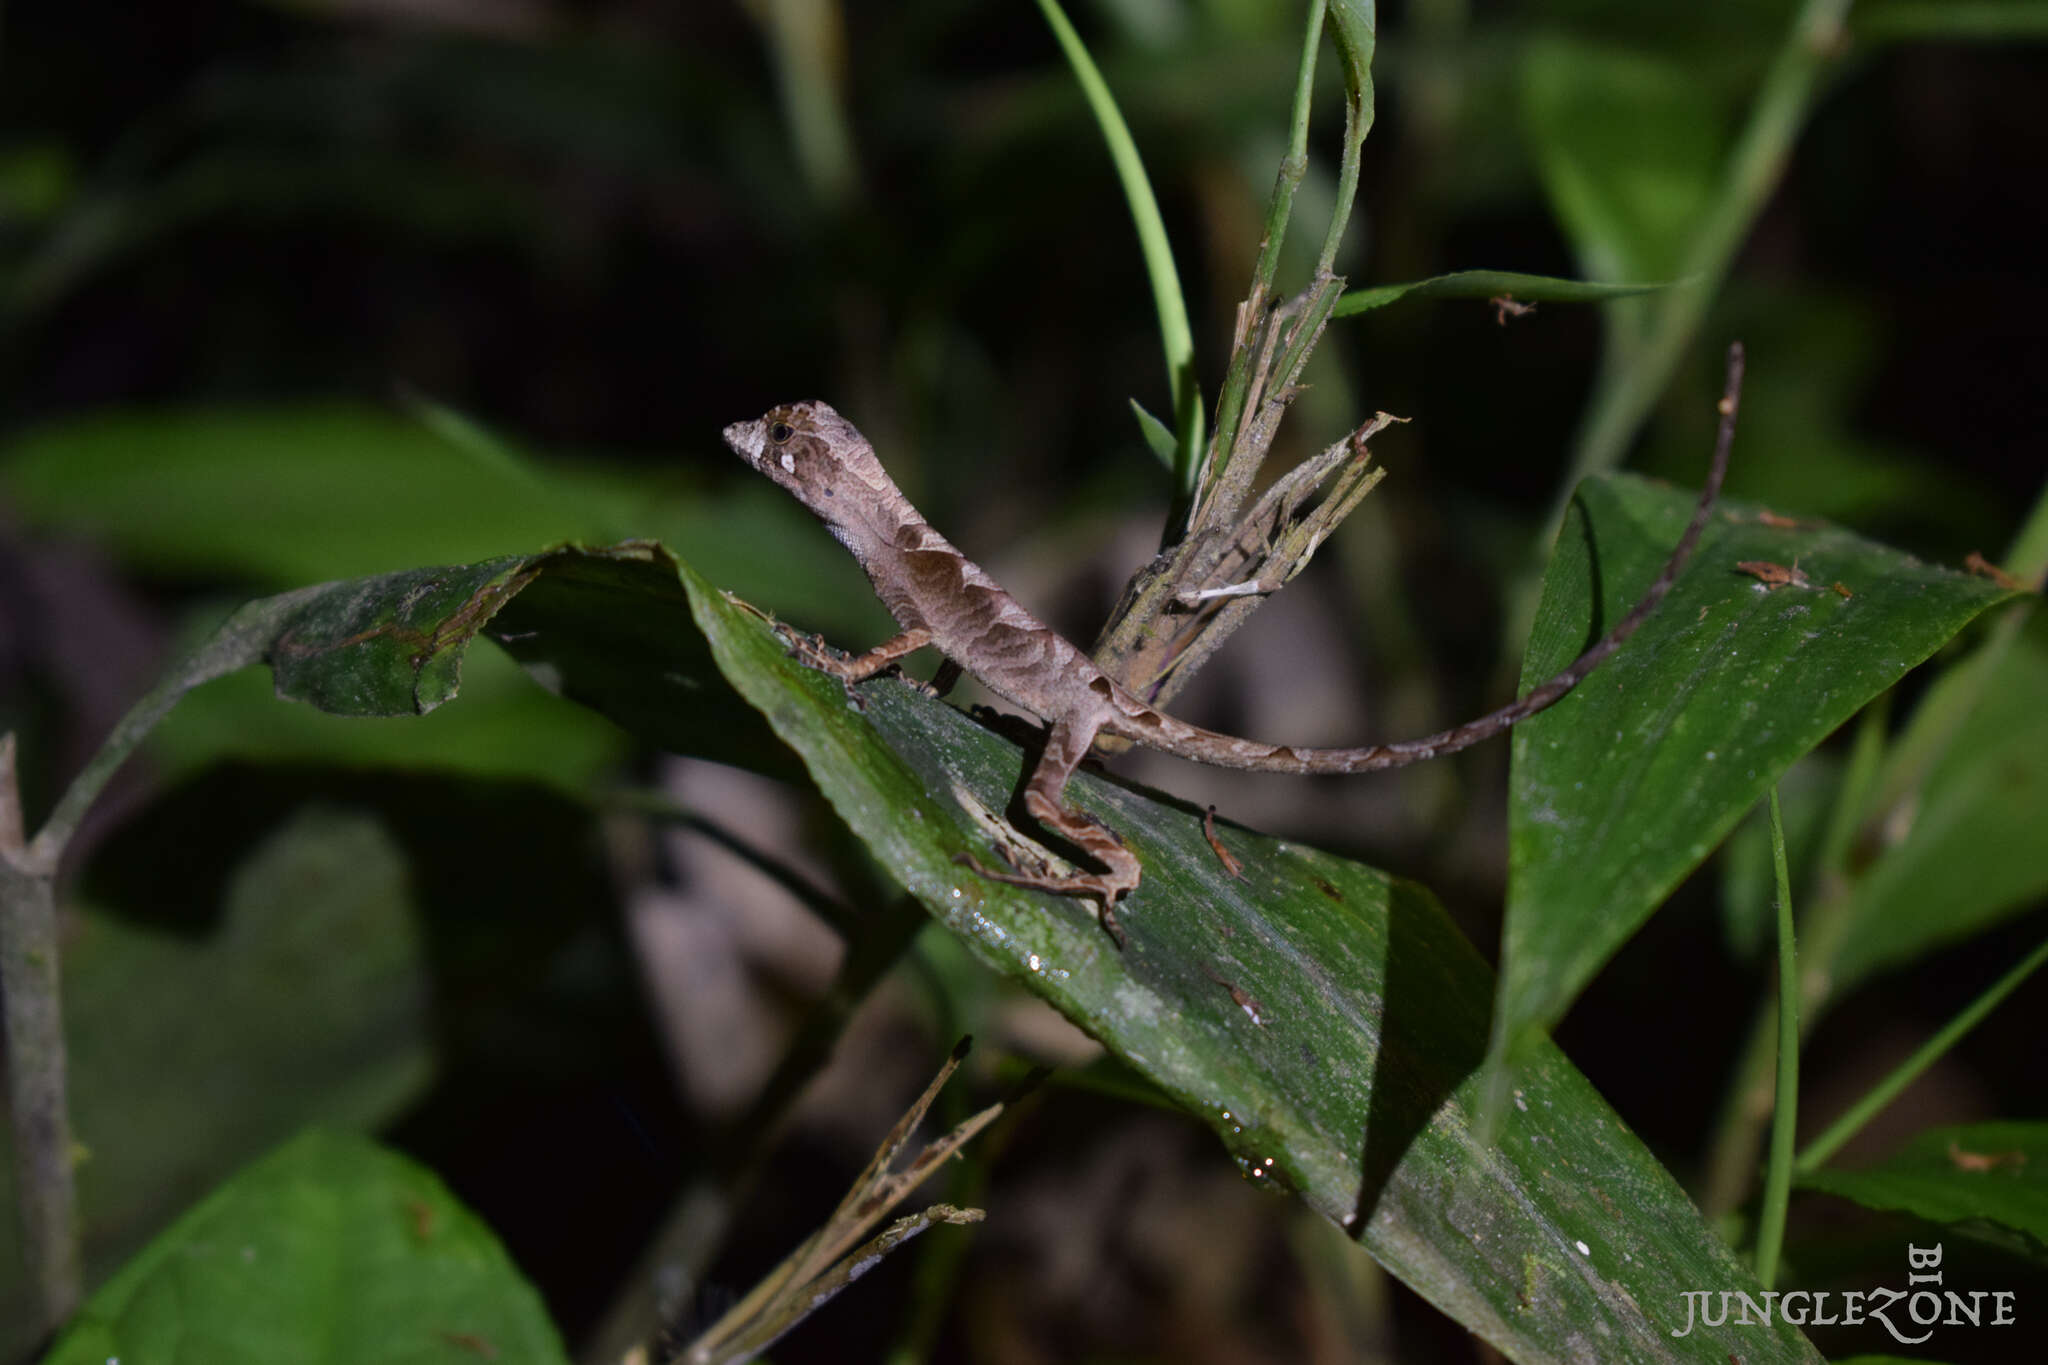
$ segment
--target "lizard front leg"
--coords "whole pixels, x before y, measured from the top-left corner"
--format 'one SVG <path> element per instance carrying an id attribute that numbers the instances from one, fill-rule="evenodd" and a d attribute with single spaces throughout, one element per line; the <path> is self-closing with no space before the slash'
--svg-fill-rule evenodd
<path id="1" fill-rule="evenodd" d="M 1054 721 L 1042 752 L 1025 783 L 1021 802 L 1029 817 L 1103 866 L 1104 872 L 1049 876 L 990 870 L 967 854 L 959 859 L 978 874 L 991 880 L 1066 896 L 1089 897 L 1100 902 L 1099 921 L 1121 949 L 1126 937 L 1114 914 L 1115 904 L 1138 886 L 1142 872 L 1137 858 L 1108 826 L 1063 801 L 1065 785 L 1090 748 L 1101 718 L 1079 719 L 1071 716 Z"/>
<path id="2" fill-rule="evenodd" d="M 854 685 L 884 671 L 906 656 L 931 643 L 933 634 L 923 626 L 907 630 L 861 655 L 847 657 L 830 648 L 818 636 L 786 632 L 783 637 L 789 643 L 791 656 L 810 667 L 838 678 L 845 686 L 849 699 L 857 708 L 862 704 L 852 690 Z M 929 684 L 906 678 L 910 685 L 929 696 L 941 696 L 958 676 L 958 670 L 954 668 L 949 678 L 947 671 L 952 664 L 942 664 L 938 679 Z"/>
<path id="3" fill-rule="evenodd" d="M 791 633 L 785 636 L 790 646 L 790 654 L 808 666 L 831 675 L 850 685 L 870 678 L 931 641 L 931 631 L 922 627 L 907 630 L 858 656 L 843 656 L 829 647 L 817 636 Z"/>

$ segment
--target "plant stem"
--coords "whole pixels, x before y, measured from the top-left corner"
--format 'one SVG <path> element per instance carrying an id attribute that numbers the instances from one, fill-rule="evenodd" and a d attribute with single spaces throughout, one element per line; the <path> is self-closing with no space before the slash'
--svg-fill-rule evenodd
<path id="1" fill-rule="evenodd" d="M 33 1277 L 42 1332 L 54 1331 L 76 1310 L 82 1287 L 61 1010 L 53 865 L 38 865 L 28 856 L 17 781 L 15 736 L 0 736 L 0 996 L 4 1009 L 16 1189 L 25 1261 Z"/>
<path id="2" fill-rule="evenodd" d="M 1758 1279 L 1766 1290 L 1774 1284 L 1782 1243 L 1792 1169 L 1798 1092 L 1799 998 L 1791 888 L 1778 789 L 1775 783 L 1770 790 L 1769 801 L 1772 848 L 1776 878 L 1778 969 L 1777 1084 L 1773 1110 L 1772 1137 L 1757 1238 L 1756 1264 Z"/>
<path id="3" fill-rule="evenodd" d="M 633 1344 L 646 1340 L 655 1324 L 676 1320 L 689 1305 L 736 1215 L 759 1179 L 780 1132 L 797 1099 L 829 1061 L 851 1015 L 904 952 L 928 920 L 918 901 L 903 895 L 866 918 L 860 933 L 852 938 L 831 987 L 810 1008 L 774 1070 L 745 1114 L 725 1125 L 700 1170 L 669 1213 L 592 1337 L 584 1359 L 615 1360 Z"/>
<path id="4" fill-rule="evenodd" d="M 1793 1166 L 1795 1173 L 1805 1174 L 1819 1168 L 1906 1087 L 1975 1026 L 2048 959 L 2048 942 L 2044 942 L 2003 976 L 1868 1092 L 1799 1154 Z"/>
<path id="5" fill-rule="evenodd" d="M 260 659 L 277 632 L 304 599 L 322 590 L 316 587 L 245 604 L 133 705 L 64 792 L 32 840 L 27 838 L 16 773 L 16 743 L 12 734 L 0 736 L 0 999 L 4 999 L 6 1059 L 15 1149 L 15 1175 L 27 1266 L 36 1281 L 43 1328 L 53 1331 L 78 1307 L 82 1286 L 62 1022 L 55 882 L 70 839 L 102 790 L 139 744 L 188 690 Z"/>

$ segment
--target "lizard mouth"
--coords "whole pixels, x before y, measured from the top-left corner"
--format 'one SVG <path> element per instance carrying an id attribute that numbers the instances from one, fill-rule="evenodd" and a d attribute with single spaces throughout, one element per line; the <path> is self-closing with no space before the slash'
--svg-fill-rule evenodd
<path id="1" fill-rule="evenodd" d="M 764 443 L 762 423 L 758 421 L 736 422 L 723 429 L 723 438 L 729 447 L 752 465 L 758 467 Z"/>

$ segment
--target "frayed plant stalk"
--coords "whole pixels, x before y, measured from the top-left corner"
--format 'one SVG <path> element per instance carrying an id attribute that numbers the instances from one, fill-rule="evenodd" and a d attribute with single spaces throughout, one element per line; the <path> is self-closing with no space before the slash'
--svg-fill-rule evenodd
<path id="1" fill-rule="evenodd" d="M 874 1228 L 949 1158 L 1004 1111 L 1002 1102 L 989 1106 L 930 1144 L 900 1170 L 892 1169 L 912 1134 L 966 1054 L 972 1040 L 963 1038 L 922 1094 L 899 1119 L 828 1219 L 724 1316 L 681 1351 L 665 1358 L 673 1365 L 716 1365 L 747 1360 L 763 1351 L 891 1252 L 937 1222 L 964 1224 L 982 1220 L 983 1211 L 940 1204 L 899 1218 L 873 1237 Z"/>
<path id="2" fill-rule="evenodd" d="M 1346 77 L 1345 123 L 1335 206 L 1312 279 L 1300 292 L 1284 299 L 1274 292 L 1273 279 L 1296 188 L 1304 172 L 1314 57 L 1324 31 L 1325 5 L 1311 4 L 1287 154 L 1277 178 L 1250 289 L 1239 305 L 1227 377 L 1218 401 L 1216 425 L 1190 495 L 1174 516 L 1168 547 L 1133 576 L 1092 653 L 1098 668 L 1150 705 L 1163 705 L 1259 605 L 1303 569 L 1317 548 L 1381 477 L 1367 470 L 1367 440 L 1394 420 L 1383 413 L 1277 480 L 1255 503 L 1251 496 L 1289 408 L 1302 391 L 1302 375 L 1345 288 L 1334 266 L 1356 190 L 1363 143 L 1373 121 L 1371 5 L 1337 0 L 1327 11 Z"/>

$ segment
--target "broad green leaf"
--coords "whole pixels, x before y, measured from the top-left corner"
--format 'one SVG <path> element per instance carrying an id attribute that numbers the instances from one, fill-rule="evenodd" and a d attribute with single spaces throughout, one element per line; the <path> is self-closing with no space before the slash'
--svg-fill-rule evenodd
<path id="1" fill-rule="evenodd" d="M 426 562 L 458 562 L 584 536 L 630 535 L 629 502 L 595 480 L 558 480 L 549 488 L 506 475 L 424 425 L 365 408 L 335 406 L 104 413 L 29 431 L 0 451 L 0 479 L 30 525 L 90 536 L 113 546 L 129 561 L 172 572 L 237 573 L 280 584 L 296 584 Z"/>
<path id="2" fill-rule="evenodd" d="M 1573 243 L 1585 273 L 1597 279 L 1669 280 L 1679 269 L 1687 243 L 1715 193 L 1725 137 L 1720 106 L 1685 61 L 1549 35 L 1527 44 L 1522 65 L 1522 114 L 1554 212 Z"/>
<path id="3" fill-rule="evenodd" d="M 1873 0 L 1855 7 L 1850 14 L 1850 32 L 1858 42 L 1969 40 L 2003 42 L 2048 36 L 2048 4 L 2038 0 Z"/>
<path id="4" fill-rule="evenodd" d="M 1332 310 L 1332 317 L 1344 317 L 1376 309 L 1404 299 L 1487 299 L 1507 295 L 1519 302 L 1589 303 L 1648 294 L 1669 287 L 1665 284 L 1628 284 L 1582 281 L 1505 271 L 1466 270 L 1410 282 L 1347 290 Z"/>
<path id="5" fill-rule="evenodd" d="M 94 1280 L 109 1274 L 189 1202 L 232 1170 L 311 1122 L 366 1128 L 388 1122 L 420 1097 L 432 1070 L 428 967 L 405 856 L 377 820 L 357 812 L 314 806 L 291 816 L 248 854 L 228 883 L 216 923 L 198 936 L 82 906 L 70 916 L 62 963 L 75 1137 L 85 1153 L 78 1181 L 88 1268 Z M 0 1239 L 0 1358 L 17 1359 L 30 1348 L 35 1316 L 14 1237 Z M 11 1183 L 0 1182 L 0 1225 L 13 1226 Z"/>
<path id="6" fill-rule="evenodd" d="M 1510 881 L 1498 1039 L 1554 1023 L 1589 979 L 1793 762 L 1987 607 L 2011 595 L 1984 580 L 1929 565 L 1831 526 L 1783 524 L 1754 505 L 1724 502 L 1664 605 L 1627 645 L 1561 703 L 1515 730 L 1510 800 Z M 1656 575 L 1690 514 L 1693 495 L 1624 475 L 1582 483 L 1554 551 L 1522 673 L 1525 687 L 1557 671 L 1630 606 Z M 1738 568 L 1743 561 L 1799 569 L 1807 584 L 1772 587 Z"/>
<path id="7" fill-rule="evenodd" d="M 351 404 L 175 409 L 97 414 L 28 430 L 0 446 L 0 487 L 30 529 L 93 540 L 130 565 L 157 573 L 227 575 L 262 587 L 281 588 L 423 563 L 458 563 L 574 540 L 603 542 L 649 535 L 688 547 L 693 559 L 763 606 L 848 625 L 884 621 L 864 581 L 839 550 L 789 498 L 749 477 L 730 493 L 694 493 L 653 475 L 615 471 L 601 464 L 537 461 L 448 409 L 415 398 L 419 421 Z"/>
<path id="8" fill-rule="evenodd" d="M 751 710 L 725 686 L 701 634 L 674 619 L 675 563 L 659 545 L 632 542 L 598 552 L 561 551 L 326 585 L 305 599 L 296 617 L 278 632 L 268 652 L 279 696 L 358 718 L 425 715 L 455 696 L 468 645 L 485 626 L 543 684 L 591 707 L 653 743 L 681 752 L 771 771 L 789 772 L 787 757 Z"/>
<path id="9" fill-rule="evenodd" d="M 516 665 L 497 650 L 472 656 L 465 665 L 462 707 L 437 709 L 429 716 L 368 720 L 341 717 L 276 699 L 267 676 L 241 671 L 191 692 L 150 737 L 149 753 L 158 777 L 176 780 L 222 760 L 327 764 L 346 767 L 461 772 L 477 776 L 546 783 L 572 793 L 587 793 L 615 771 L 629 744 L 625 735 L 602 718 L 532 687 Z"/>
<path id="10" fill-rule="evenodd" d="M 1974 693 L 1955 733 L 1914 800 L 1886 825 L 1886 846 L 1857 882 L 1830 968 L 1833 991 L 1840 992 L 1873 972 L 1914 960 L 1935 946 L 1967 937 L 2037 903 L 2048 890 L 2048 840 L 2041 825 L 2048 800 L 2048 668 L 2048 617 L 2035 606 L 2029 627 L 2017 635 L 1981 683 L 1962 668 L 1948 670 L 1929 691 L 1921 706 L 1940 708 L 1951 693 L 1969 687 Z"/>
<path id="11" fill-rule="evenodd" d="M 1828 1168 L 1797 1178 L 1801 1188 L 1834 1194 L 1874 1209 L 1897 1211 L 1991 1239 L 2038 1260 L 2048 1260 L 2048 1122 L 1996 1121 L 1936 1128 L 1920 1133 L 1887 1160 L 1859 1170 Z"/>
<path id="12" fill-rule="evenodd" d="M 448 698 L 463 643 L 480 631 L 505 640 L 531 669 L 651 739 L 697 753 L 722 740 L 677 711 L 717 712 L 724 704 L 681 640 L 707 641 L 720 671 L 769 724 L 872 853 L 978 956 L 1046 998 L 1220 1134 L 1250 1178 L 1293 1190 L 1451 1315 L 1517 1359 L 1570 1359 L 1591 1336 L 1631 1359 L 1725 1359 L 1725 1349 L 1668 1334 L 1683 1318 L 1682 1287 L 1750 1283 L 1662 1169 L 1554 1047 L 1540 1042 L 1490 1146 L 1473 1131 L 1492 981 L 1426 890 L 1341 859 L 1226 826 L 1220 836 L 1244 864 L 1244 880 L 1229 877 L 1203 836 L 1200 813 L 1118 782 L 1085 774 L 1070 789 L 1075 799 L 1116 827 L 1145 861 L 1147 880 L 1122 908 L 1131 946 L 1119 953 L 1085 905 L 980 880 L 954 860 L 962 853 L 989 859 L 1025 762 L 1018 744 L 885 677 L 848 692 L 795 660 L 765 623 L 650 547 L 628 545 L 330 585 L 280 637 L 281 688 L 331 704 L 422 705 Z M 1747 1343 L 1756 1360 L 1814 1358 L 1791 1327 Z"/>
<path id="13" fill-rule="evenodd" d="M 360 1365 L 450 1365 L 484 1358 L 512 1365 L 566 1365 L 566 1355 L 539 1299 L 490 1232 L 426 1168 L 364 1139 L 315 1129 L 282 1146 L 211 1193 L 95 1294 L 46 1359 L 46 1365 L 102 1365 L 115 1359 L 163 1365 Z"/>

